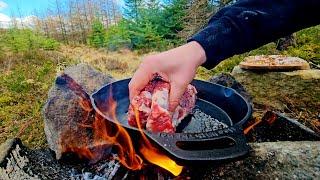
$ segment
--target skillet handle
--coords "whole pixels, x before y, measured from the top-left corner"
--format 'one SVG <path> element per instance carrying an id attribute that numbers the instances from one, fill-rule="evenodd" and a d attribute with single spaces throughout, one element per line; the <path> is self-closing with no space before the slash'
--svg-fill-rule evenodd
<path id="1" fill-rule="evenodd" d="M 179 133 L 173 134 L 161 133 L 155 134 L 147 133 L 147 135 L 168 152 L 174 157 L 182 161 L 216 161 L 225 160 L 242 156 L 248 153 L 250 148 L 246 141 L 242 128 L 239 126 L 235 126 L 224 129 L 210 132 L 200 133 Z M 223 144 L 223 146 L 220 145 Z"/>

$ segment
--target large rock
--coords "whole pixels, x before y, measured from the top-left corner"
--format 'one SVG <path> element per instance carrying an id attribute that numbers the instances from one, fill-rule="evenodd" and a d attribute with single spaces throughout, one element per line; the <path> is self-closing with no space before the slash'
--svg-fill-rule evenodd
<path id="1" fill-rule="evenodd" d="M 98 143 L 93 141 L 93 135 L 92 124 L 94 120 L 94 112 L 91 106 L 89 95 L 100 88 L 103 85 L 115 80 L 111 77 L 101 73 L 86 64 L 80 64 L 66 69 L 63 75 L 58 76 L 55 83 L 49 93 L 47 102 L 44 107 L 43 111 L 45 128 L 44 129 L 50 149 L 54 151 L 57 159 L 61 159 L 64 155 L 68 155 L 69 152 L 77 151 L 78 155 L 88 156 L 87 150 L 93 151 L 101 151 L 107 154 L 110 149 L 110 143 L 102 141 Z M 100 159 L 102 157 L 92 157 L 96 160 Z"/>
<path id="2" fill-rule="evenodd" d="M 279 142 L 251 143 L 252 151 L 248 157 L 238 160 L 233 160 L 227 163 L 221 164 L 214 163 L 210 164 L 204 163 L 201 165 L 196 164 L 185 168 L 185 170 L 178 179 L 318 179 L 320 175 L 320 141 L 285 142 L 281 141 Z M 117 164 L 109 160 L 104 160 L 101 167 L 98 162 L 98 172 L 95 171 L 96 165 L 86 166 L 81 165 L 73 166 L 68 164 L 60 163 L 53 158 L 47 149 L 35 150 L 31 150 L 25 147 L 16 140 L 10 140 L 0 147 L 6 147 L 4 152 L 0 150 L 0 154 L 5 154 L 5 161 L 0 161 L 0 179 L 8 180 L 15 179 L 91 179 L 85 178 L 88 174 L 92 176 L 98 177 L 103 175 L 107 179 L 135 179 L 143 177 L 150 179 L 149 177 L 168 177 L 163 179 L 173 179 L 166 172 L 154 166 L 150 169 L 145 168 L 141 171 L 135 172 L 122 169 L 118 171 Z M 100 170 L 103 166 L 107 172 L 112 172 L 105 176 L 105 172 Z"/>
<path id="3" fill-rule="evenodd" d="M 251 103 L 252 103 L 252 99 L 248 92 L 245 89 L 233 76 L 227 73 L 223 73 L 216 75 L 209 79 L 210 82 L 218 84 L 231 88 L 235 90 Z"/>
<path id="4" fill-rule="evenodd" d="M 296 119 L 303 124 L 320 134 L 319 112 L 320 106 L 320 99 L 319 101 L 320 93 L 320 70 L 313 69 L 309 70 L 301 70 L 289 72 L 260 72 L 245 70 L 241 69 L 238 65 L 232 70 L 232 76 L 245 88 L 252 98 L 254 106 L 254 117 L 261 118 L 266 110 L 284 113 L 287 116 L 291 118 Z"/>
<path id="5" fill-rule="evenodd" d="M 320 176 L 320 141 L 285 142 L 281 141 L 279 142 L 251 143 L 253 150 L 250 156 L 242 160 L 231 162 L 210 170 L 205 171 L 203 179 L 318 179 Z"/>

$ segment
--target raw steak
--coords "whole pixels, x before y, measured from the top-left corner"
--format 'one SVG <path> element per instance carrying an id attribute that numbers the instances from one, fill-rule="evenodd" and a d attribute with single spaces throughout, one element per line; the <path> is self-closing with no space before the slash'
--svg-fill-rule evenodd
<path id="1" fill-rule="evenodd" d="M 194 86 L 190 85 L 189 84 L 187 88 L 180 101 L 179 105 L 176 109 L 174 113 L 169 113 L 169 101 L 170 83 L 157 79 L 151 81 L 138 96 L 134 97 L 129 107 L 128 115 L 128 119 L 129 125 L 137 127 L 137 125 L 135 117 L 134 108 L 138 109 L 140 120 L 140 125 L 148 130 L 152 132 L 162 132 L 173 133 L 182 120 L 191 112 L 195 105 L 197 92 Z"/>

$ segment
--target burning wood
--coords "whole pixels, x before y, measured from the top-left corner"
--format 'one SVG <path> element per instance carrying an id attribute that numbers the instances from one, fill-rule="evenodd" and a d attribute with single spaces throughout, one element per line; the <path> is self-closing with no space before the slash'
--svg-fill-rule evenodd
<path id="1" fill-rule="evenodd" d="M 296 120 L 286 117 L 282 114 L 270 111 L 267 111 L 264 116 L 260 119 L 256 119 L 252 122 L 248 124 L 244 131 L 246 135 L 248 140 L 252 142 L 258 142 L 279 141 L 293 141 L 316 140 L 320 140 L 320 136 L 310 129 L 305 126 L 301 124 Z"/>

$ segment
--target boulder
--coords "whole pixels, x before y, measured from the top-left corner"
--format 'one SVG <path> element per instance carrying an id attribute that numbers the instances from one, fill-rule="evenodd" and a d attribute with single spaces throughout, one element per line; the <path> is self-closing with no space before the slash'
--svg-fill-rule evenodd
<path id="1" fill-rule="evenodd" d="M 245 89 L 233 76 L 227 73 L 223 73 L 216 75 L 209 79 L 210 82 L 218 84 L 231 88 L 235 90 L 240 94 L 252 104 L 252 99 L 248 92 Z"/>
<path id="2" fill-rule="evenodd" d="M 203 179 L 317 179 L 320 175 L 320 141 L 307 141 L 297 142 L 281 141 L 279 142 L 252 143 L 251 146 L 253 150 L 249 156 L 245 159 L 231 162 L 205 171 Z"/>
<path id="3" fill-rule="evenodd" d="M 200 165 L 198 164 L 186 167 L 181 175 L 176 179 L 317 179 L 320 175 L 320 141 L 302 141 L 298 142 L 280 141 L 278 142 L 250 143 L 252 150 L 248 156 L 244 158 L 227 162 L 222 164 L 214 163 L 208 164 L 207 162 Z M 91 179 L 86 178 L 88 174 L 96 177 L 103 176 L 107 179 L 124 179 L 129 178 L 133 179 L 151 177 L 167 177 L 161 179 L 172 179 L 173 177 L 164 170 L 160 170 L 156 166 L 152 166 L 152 169 L 147 169 L 147 167 L 140 171 L 130 171 L 122 168 L 118 168 L 118 163 L 113 163 L 114 160 L 105 160 L 101 164 L 86 166 L 80 165 L 74 166 L 64 163 L 60 163 L 52 157 L 50 152 L 46 149 L 31 150 L 24 146 L 16 140 L 9 140 L 4 145 L 0 145 L 0 147 L 6 147 L 4 153 L 0 151 L 0 154 L 5 154 L 6 161 L 0 160 L 0 179 L 8 180 L 11 179 Z M 104 171 L 113 172 L 105 176 Z"/>
<path id="4" fill-rule="evenodd" d="M 97 90 L 103 85 L 115 81 L 112 77 L 97 71 L 91 67 L 85 64 L 79 64 L 65 69 L 64 73 L 57 77 L 55 82 L 49 92 L 47 101 L 43 109 L 44 122 L 45 126 L 44 128 L 49 148 L 54 151 L 57 159 L 61 159 L 65 154 L 67 156 L 76 150 L 78 155 L 89 156 L 87 149 L 92 152 L 97 151 L 101 151 L 104 153 L 96 153 L 99 154 L 108 154 L 111 148 L 109 142 L 102 141 L 98 143 L 93 141 L 93 135 L 92 124 L 94 120 L 94 112 L 91 106 L 89 94 L 90 94 Z M 102 157 L 92 157 L 96 160 L 98 160 Z"/>

